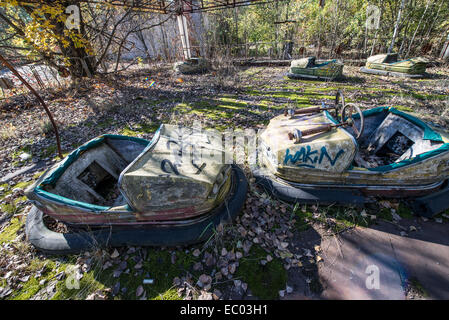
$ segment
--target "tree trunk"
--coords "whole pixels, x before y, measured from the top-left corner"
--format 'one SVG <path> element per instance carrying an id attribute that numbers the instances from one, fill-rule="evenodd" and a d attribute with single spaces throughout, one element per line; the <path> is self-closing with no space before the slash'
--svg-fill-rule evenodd
<path id="1" fill-rule="evenodd" d="M 379 29 L 377 29 L 375 33 L 372 46 L 370 54 L 370 56 L 373 56 L 376 43 L 378 35 L 378 33 Z"/>
<path id="2" fill-rule="evenodd" d="M 148 46 L 147 46 L 143 32 L 140 30 L 139 29 L 136 33 L 136 35 L 139 40 L 142 44 L 144 48 L 146 54 L 146 58 L 148 64 L 149 63 L 151 59 L 151 57 Z"/>
<path id="3" fill-rule="evenodd" d="M 424 17 L 426 15 L 429 5 L 431 1 L 432 0 L 428 0 L 424 11 L 422 16 L 421 17 L 417 27 L 416 28 L 409 45 L 407 50 L 406 57 L 408 57 L 412 46 L 417 33 L 420 27 Z"/>
<path id="4" fill-rule="evenodd" d="M 164 53 L 166 59 L 169 59 L 168 44 L 167 45 L 166 35 L 164 29 L 161 24 L 159 27 L 160 29 L 163 45 L 163 49 Z M 161 17 L 159 14 L 159 22 L 162 22 Z"/>
<path id="5" fill-rule="evenodd" d="M 337 33 L 338 28 L 339 16 L 339 12 L 340 0 L 338 0 L 336 1 L 335 18 L 335 23 L 332 38 L 330 51 L 331 55 L 336 45 L 336 44 L 338 37 L 338 31 Z"/>
<path id="6" fill-rule="evenodd" d="M 402 12 L 405 6 L 405 0 L 401 0 L 401 5 L 399 9 L 395 26 L 391 43 L 388 49 L 388 53 L 391 53 L 394 47 L 400 24 Z"/>
<path id="7" fill-rule="evenodd" d="M 72 77 L 79 78 L 86 76 L 91 77 L 96 73 L 95 61 L 95 57 L 91 56 L 88 52 L 88 48 L 84 47 L 76 47 L 73 41 L 69 41 L 69 45 L 65 47 L 60 43 L 60 49 L 64 57 L 67 57 L 70 63 L 68 68 Z M 61 36 L 64 35 L 65 24 L 61 22 L 58 23 L 55 21 L 56 28 L 55 28 L 54 32 Z M 80 29 L 82 37 L 84 37 L 84 28 Z"/>
<path id="8" fill-rule="evenodd" d="M 447 39 L 444 45 L 440 55 L 440 58 L 444 60 L 449 60 L 449 35 L 448 33 Z"/>
<path id="9" fill-rule="evenodd" d="M 438 8 L 437 13 L 434 17 L 434 18 L 430 24 L 430 25 L 427 32 L 421 39 L 420 46 L 422 47 L 424 42 L 429 36 L 431 32 L 433 29 L 435 23 L 438 19 L 439 18 L 440 10 L 442 6 L 442 4 L 447 0 L 441 0 L 440 4 Z M 426 29 L 427 25 L 425 25 L 424 30 Z"/>
<path id="10" fill-rule="evenodd" d="M 59 21 L 57 16 L 53 17 L 46 14 L 46 18 L 56 27 L 51 31 L 60 39 L 67 40 L 68 44 L 66 47 L 59 41 L 58 42 L 60 51 L 65 58 L 67 58 L 70 64 L 67 68 L 73 78 L 80 78 L 84 76 L 87 76 L 91 77 L 96 71 L 95 57 L 89 55 L 88 51 L 91 49 L 89 43 L 85 46 L 76 46 L 71 37 L 66 34 L 67 31 L 65 21 Z M 80 11 L 80 23 L 79 34 L 81 39 L 87 39 L 84 22 L 82 16 L 81 9 Z M 73 4 L 73 1 L 66 1 L 62 3 L 63 8 Z M 28 6 L 24 6 L 24 9 L 31 14 L 33 7 Z M 51 1 L 46 0 L 43 4 L 51 5 Z M 76 32 L 73 28 L 70 32 Z"/>

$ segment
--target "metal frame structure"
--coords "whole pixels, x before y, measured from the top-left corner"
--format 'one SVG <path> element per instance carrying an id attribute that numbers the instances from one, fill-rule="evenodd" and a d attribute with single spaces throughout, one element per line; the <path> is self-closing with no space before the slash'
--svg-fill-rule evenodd
<path id="1" fill-rule="evenodd" d="M 191 47 L 189 37 L 187 22 L 186 15 L 184 14 L 181 14 L 177 15 L 178 28 L 180 33 L 181 41 L 183 49 L 183 54 L 185 59 L 189 59 L 192 57 L 191 54 Z"/>
<path id="2" fill-rule="evenodd" d="M 78 0 L 71 4 L 79 4 L 88 2 L 102 5 L 106 5 L 118 7 L 132 8 L 139 11 L 146 12 L 151 12 L 163 14 L 178 14 L 210 11 L 230 8 L 241 7 L 259 4 L 263 4 L 287 1 L 285 0 Z M 39 0 L 18 0 L 19 4 L 26 4 L 39 3 Z"/>
<path id="3" fill-rule="evenodd" d="M 285 1 L 286 0 L 108 0 L 104 1 L 92 1 L 90 2 L 105 3 L 115 6 L 132 7 L 137 10 L 153 12 L 164 14 L 174 13 L 179 15 L 185 13 L 203 12 L 236 7 L 248 6 L 252 5 Z"/>
<path id="4" fill-rule="evenodd" d="M 177 16 L 179 30 L 181 37 L 184 58 L 187 59 L 191 58 L 191 48 L 188 31 L 188 27 L 185 14 L 200 12 L 204 12 L 217 10 L 247 6 L 259 4 L 263 4 L 287 1 L 285 0 L 79 0 L 76 2 L 80 4 L 84 2 L 95 3 L 101 5 L 106 5 L 118 7 L 130 8 L 137 11 L 146 12 L 150 12 L 162 14 L 173 14 Z M 25 0 L 24 2 L 29 3 L 38 2 L 38 0 Z"/>

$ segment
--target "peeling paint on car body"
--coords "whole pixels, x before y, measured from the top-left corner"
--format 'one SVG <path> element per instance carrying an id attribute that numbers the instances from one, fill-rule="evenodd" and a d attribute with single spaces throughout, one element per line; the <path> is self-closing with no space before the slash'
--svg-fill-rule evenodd
<path id="1" fill-rule="evenodd" d="M 413 155 L 408 163 L 380 170 L 365 168 L 353 164 L 354 157 L 360 148 L 359 143 L 355 143 L 353 139 L 348 139 L 344 133 L 349 134 L 347 130 L 340 128 L 334 129 L 330 132 L 312 135 L 304 139 L 300 144 L 296 144 L 287 138 L 287 132 L 295 128 L 302 130 L 310 127 L 317 123 L 326 123 L 326 114 L 323 113 L 296 119 L 289 119 L 282 115 L 272 119 L 266 130 L 261 136 L 263 144 L 260 161 L 266 168 L 267 173 L 275 179 L 281 179 L 288 184 L 311 188 L 352 188 L 364 191 L 366 195 L 383 196 L 415 196 L 428 194 L 440 188 L 449 177 L 449 152 L 447 148 L 449 141 L 449 132 L 423 123 L 430 130 L 441 137 L 440 141 L 431 142 L 434 147 L 433 151 Z M 329 151 L 330 159 L 335 160 L 335 165 L 330 161 L 316 162 L 315 167 L 297 165 L 303 163 L 297 159 L 306 159 L 307 151 L 300 151 L 308 146 L 313 146 L 311 150 L 320 150 L 324 148 Z M 385 108 L 384 113 L 388 114 L 394 108 Z M 339 150 L 345 151 L 337 157 Z M 287 153 L 287 162 L 284 158 Z M 311 158 L 307 158 L 309 163 Z"/>
<path id="2" fill-rule="evenodd" d="M 267 128 L 261 135 L 262 142 L 267 148 L 265 152 L 265 156 L 271 159 L 270 164 L 276 166 L 275 171 L 288 170 L 298 170 L 299 167 L 303 171 L 312 170 L 340 173 L 349 167 L 354 157 L 357 145 L 354 139 L 342 127 L 328 132 L 315 134 L 304 138 L 301 143 L 297 144 L 293 141 L 288 139 L 288 134 L 292 129 L 306 130 L 323 123 L 333 124 L 333 122 L 323 114 L 317 114 L 313 116 L 306 116 L 289 118 L 281 115 L 271 120 Z"/>
<path id="3" fill-rule="evenodd" d="M 188 142 L 189 137 L 178 137 L 175 133 L 178 127 L 162 125 L 155 135 L 152 141 L 136 141 L 143 144 L 135 150 L 131 147 L 133 138 L 121 136 L 110 136 L 93 139 L 74 151 L 65 159 L 43 174 L 37 182 L 26 190 L 27 197 L 43 212 L 57 219 L 68 223 L 96 225 L 184 224 L 190 223 L 220 205 L 231 190 L 231 165 L 222 164 L 216 159 L 205 157 L 201 159 L 201 163 L 197 165 L 187 156 L 179 160 L 176 155 L 178 151 L 168 140 Z M 93 163 L 102 168 L 105 174 L 116 178 L 120 194 L 124 198 L 117 205 L 103 206 L 86 200 L 92 198 L 101 198 L 97 191 L 80 181 L 80 172 L 86 171 Z M 195 137 L 194 145 L 204 152 L 216 147 L 214 138 L 209 135 L 210 143 L 203 143 Z M 56 179 L 50 183 L 46 183 L 58 170 L 62 171 Z M 127 141 L 118 146 L 115 139 Z M 165 161 L 170 164 L 165 169 L 162 164 Z M 218 183 L 217 177 L 221 177 Z"/>

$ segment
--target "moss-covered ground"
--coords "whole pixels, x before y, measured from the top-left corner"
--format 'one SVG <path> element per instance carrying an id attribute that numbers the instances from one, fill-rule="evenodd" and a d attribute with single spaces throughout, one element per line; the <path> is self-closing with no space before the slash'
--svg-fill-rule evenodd
<path id="1" fill-rule="evenodd" d="M 87 101 L 83 107 L 67 108 L 63 97 L 55 98 L 53 106 L 56 110 L 60 105 L 63 111 L 56 111 L 61 121 L 61 134 L 64 145 L 64 155 L 80 144 L 101 134 L 111 133 L 150 138 L 161 123 L 167 123 L 190 125 L 195 121 L 202 121 L 204 126 L 222 130 L 229 128 L 247 128 L 264 127 L 273 116 L 281 113 L 285 107 L 307 107 L 325 102 L 332 102 L 338 89 L 344 91 L 346 102 L 360 103 L 363 108 L 382 106 L 393 106 L 402 111 L 417 113 L 425 119 L 445 126 L 449 124 L 447 85 L 442 85 L 449 73 L 444 70 L 430 70 L 431 77 L 423 80 L 402 80 L 360 74 L 357 67 L 347 66 L 345 70 L 346 78 L 340 81 L 328 82 L 305 80 L 291 80 L 285 77 L 286 67 L 258 67 L 237 69 L 230 78 L 218 83 L 212 74 L 197 76 L 183 76 L 181 81 L 174 75 L 164 76 L 162 72 L 149 71 L 125 75 L 118 79 L 110 79 L 103 82 L 90 84 L 85 90 L 95 97 L 95 91 L 88 91 L 104 85 L 109 95 L 103 103 L 92 104 L 88 97 L 81 94 L 79 101 Z M 0 224 L 0 245 L 15 248 L 0 251 L 0 261 L 6 262 L 10 257 L 29 255 L 26 268 L 20 272 L 33 275 L 20 283 L 20 287 L 5 298 L 12 299 L 46 298 L 48 285 L 54 283 L 53 299 L 84 299 L 94 292 L 119 287 L 114 299 L 136 299 L 136 289 L 143 285 L 146 299 L 179 299 L 172 278 L 188 276 L 194 279 L 207 270 L 193 271 L 193 265 L 200 261 L 186 248 L 164 249 L 144 248 L 128 254 L 126 248 L 120 251 L 119 261 L 126 261 L 126 266 L 119 276 L 115 275 L 116 265 L 103 269 L 103 253 L 97 254 L 90 271 L 84 273 L 80 281 L 80 289 L 69 289 L 66 284 L 67 275 L 59 276 L 75 265 L 80 256 L 55 257 L 39 254 L 24 240 L 23 231 L 27 207 L 24 195 L 15 197 L 13 201 L 0 203 L 1 213 L 7 213 L 7 219 Z M 291 219 L 295 219 L 295 232 L 305 232 L 316 222 L 329 225 L 335 233 L 356 226 L 368 227 L 380 219 L 392 220 L 392 208 L 379 207 L 362 209 L 349 207 L 296 205 L 290 208 Z M 284 289 L 287 281 L 287 273 L 278 257 L 264 265 L 259 262 L 268 254 L 262 247 L 254 244 L 248 256 L 241 259 L 235 277 L 247 283 L 252 294 L 262 299 L 277 299 L 279 290 Z M 24 166 L 19 156 L 25 152 L 38 159 L 50 158 L 56 160 L 56 148 L 51 134 L 43 136 L 37 134 L 22 141 L 21 145 L 1 158 L 13 167 Z M 33 174 L 31 180 L 1 185 L 0 202 L 17 188 L 24 189 L 39 177 L 43 170 Z M 411 218 L 414 214 L 401 202 L 394 211 L 403 218 Z M 12 120 L 15 130 L 21 130 L 21 120 L 25 124 L 34 115 L 23 109 L 23 119 Z M 153 77 L 157 84 L 150 88 L 144 87 L 142 79 L 148 76 Z M 10 135 L 1 138 L 4 144 L 14 143 Z M 129 99 L 119 99 L 118 92 L 129 94 Z M 0 277 L 0 288 L 7 286 L 6 280 Z M 144 279 L 154 279 L 154 284 L 143 284 Z M 439 216 L 447 224 L 447 213 Z M 236 244 L 233 238 L 230 244 L 232 248 Z M 177 256 L 174 263 L 171 251 Z M 220 285 L 221 290 L 226 290 L 226 285 Z M 280 228 L 275 223 L 273 230 Z"/>

